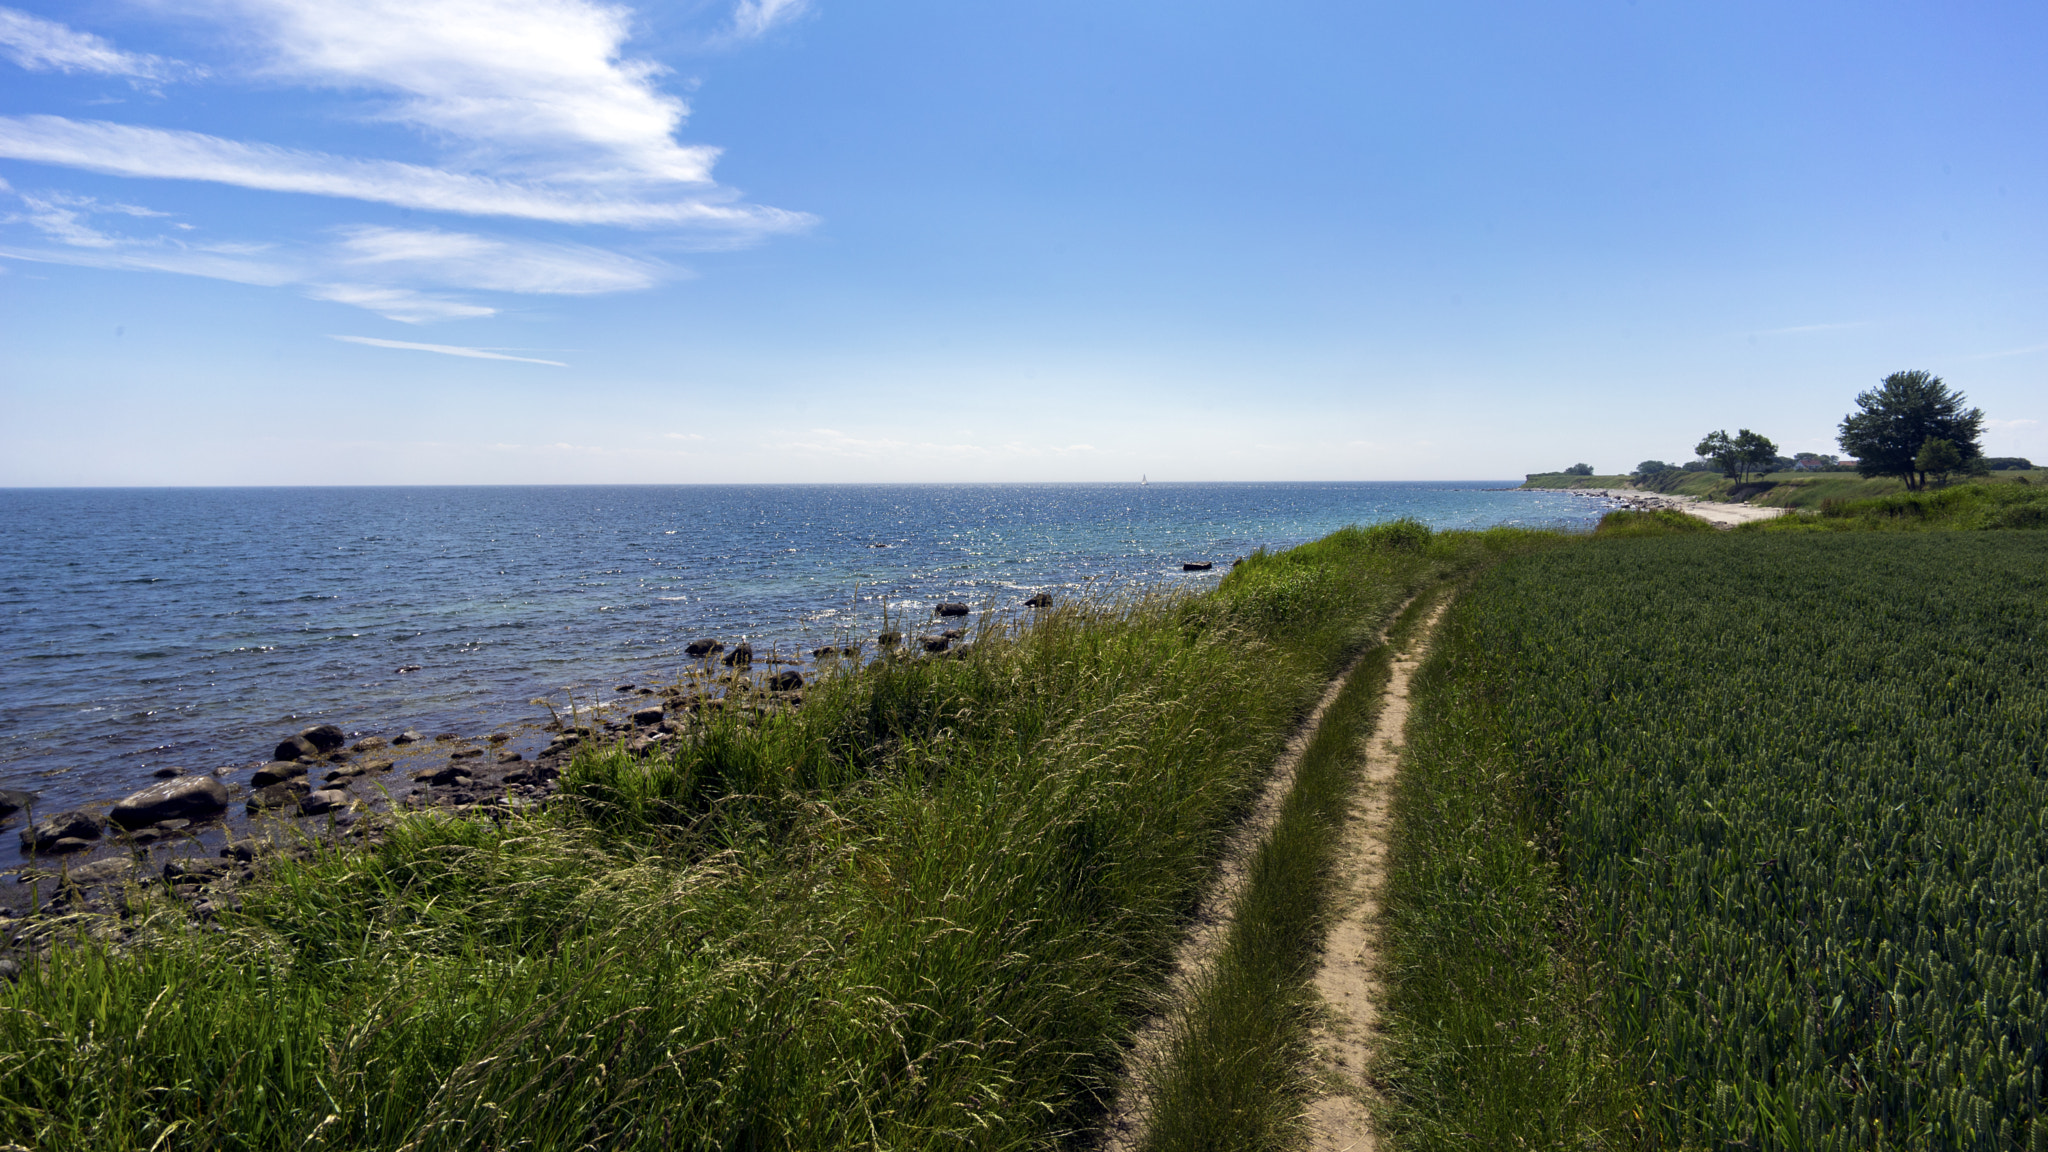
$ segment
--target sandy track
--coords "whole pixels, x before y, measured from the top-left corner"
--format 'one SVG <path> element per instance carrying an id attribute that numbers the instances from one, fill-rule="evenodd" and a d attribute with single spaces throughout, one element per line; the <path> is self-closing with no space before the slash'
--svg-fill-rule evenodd
<path id="1" fill-rule="evenodd" d="M 1234 909 L 1247 881 L 1249 862 L 1277 823 L 1285 798 L 1291 792 L 1299 764 L 1326 713 L 1362 662 L 1378 650 L 1376 645 L 1366 648 L 1330 684 L 1308 717 L 1298 726 L 1260 790 L 1249 813 L 1228 838 L 1215 882 L 1196 910 L 1193 928 L 1176 952 L 1172 977 L 1163 991 L 1156 1011 L 1139 1027 L 1126 1060 L 1124 1079 L 1103 1127 L 1103 1152 L 1132 1152 L 1143 1145 L 1151 1109 L 1150 1089 L 1164 1070 L 1172 1026 L 1204 977 L 1211 971 L 1231 927 Z M 1389 616 L 1389 631 L 1412 599 Z"/>
<path id="2" fill-rule="evenodd" d="M 1363 775 L 1339 851 L 1334 905 L 1339 917 L 1332 925 L 1315 985 L 1325 1007 L 1324 1021 L 1315 1038 L 1324 1088 L 1308 1107 L 1312 1148 L 1319 1152 L 1368 1152 L 1376 1148 L 1371 1112 L 1373 1093 L 1367 1074 L 1378 1029 L 1380 988 L 1377 982 L 1379 893 L 1385 878 L 1390 803 L 1409 713 L 1409 685 L 1426 652 L 1449 600 L 1439 601 L 1395 657 L 1362 768 Z"/>

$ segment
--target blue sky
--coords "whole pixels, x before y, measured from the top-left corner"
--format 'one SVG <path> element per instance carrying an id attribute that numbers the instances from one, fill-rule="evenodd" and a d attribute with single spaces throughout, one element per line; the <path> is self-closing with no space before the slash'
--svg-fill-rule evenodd
<path id="1" fill-rule="evenodd" d="M 1042 3 L 1023 5 L 757 0 L 625 6 L 574 0 L 11 0 L 0 27 L 0 485 L 1501 478 L 1582 461 L 1620 471 L 1649 456 L 1681 461 L 1704 431 L 1751 426 L 1791 449 L 1827 450 L 1854 394 L 1897 368 L 1932 369 L 1987 410 L 1989 452 L 2048 458 L 2048 9 L 2026 4 L 1668 4 Z"/>

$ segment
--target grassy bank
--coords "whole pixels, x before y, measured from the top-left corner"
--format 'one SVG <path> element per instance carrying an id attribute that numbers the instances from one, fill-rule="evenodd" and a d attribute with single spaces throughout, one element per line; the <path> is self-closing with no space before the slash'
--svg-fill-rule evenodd
<path id="1" fill-rule="evenodd" d="M 38 1148 L 1041 1148 L 1071 1139 L 1097 1118 L 1127 1038 L 1214 863 L 1219 842 L 1306 706 L 1415 588 L 1528 538 L 1515 532 L 1441 537 L 1400 525 L 1339 534 L 1293 553 L 1249 558 L 1212 596 L 1061 607 L 1027 629 L 989 629 L 964 658 L 893 661 L 808 687 L 802 709 L 742 722 L 736 709 L 712 714 L 674 754 L 643 762 L 614 747 L 579 754 L 547 808 L 494 820 L 425 814 L 398 821 L 375 847 L 280 861 L 213 922 L 197 926 L 163 893 L 136 887 L 123 900 L 133 938 L 117 947 L 87 933 L 0 991 L 0 1138 Z"/>
<path id="2" fill-rule="evenodd" d="M 1388 923 L 1397 1144 L 1402 1147 L 2030 1148 L 2048 1146 L 2041 1068 L 2048 1067 L 2048 973 L 2040 926 L 2048 921 L 2044 711 L 2038 654 L 2048 634 L 2048 537 L 2037 533 L 1789 535 L 1745 531 L 1585 542 L 1504 563 L 1459 600 L 1418 683 L 1409 759 L 1399 793 Z"/>

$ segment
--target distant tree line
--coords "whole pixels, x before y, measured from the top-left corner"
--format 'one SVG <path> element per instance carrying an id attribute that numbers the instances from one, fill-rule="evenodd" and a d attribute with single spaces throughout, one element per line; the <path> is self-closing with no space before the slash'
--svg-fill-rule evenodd
<path id="1" fill-rule="evenodd" d="M 1877 388 L 1856 395 L 1856 410 L 1842 420 L 1837 441 L 1849 458 L 1805 451 L 1789 458 L 1766 436 L 1744 427 L 1731 436 L 1725 429 L 1708 433 L 1694 448 L 1698 459 L 1681 465 L 1651 458 L 1638 464 L 1632 478 L 1642 483 L 1675 472 L 1714 471 L 1737 483 L 1774 471 L 1856 472 L 1867 478 L 1898 477 L 1912 491 L 1947 482 L 1952 476 L 1982 474 L 1989 471 L 2030 469 L 2034 465 L 2025 457 L 1986 457 L 1979 441 L 1984 417 L 1981 409 L 1966 406 L 1966 398 L 1928 371 L 1914 370 L 1889 374 Z M 1578 465 L 1571 471 L 1591 474 L 1590 466 Z"/>

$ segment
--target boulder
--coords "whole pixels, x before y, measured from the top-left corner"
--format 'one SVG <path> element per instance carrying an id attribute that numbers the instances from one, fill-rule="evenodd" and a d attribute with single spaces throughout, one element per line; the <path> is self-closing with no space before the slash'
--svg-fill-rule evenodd
<path id="1" fill-rule="evenodd" d="M 922 637 L 922 644 L 923 650 L 929 653 L 945 652 L 952 642 L 950 638 L 943 635 Z"/>
<path id="2" fill-rule="evenodd" d="M 152 777 L 159 779 L 168 779 L 184 775 L 183 769 L 175 767 L 160 767 L 152 772 Z"/>
<path id="3" fill-rule="evenodd" d="M 753 651 L 748 643 L 739 643 L 721 660 L 724 665 L 730 667 L 738 667 L 752 664 Z"/>
<path id="4" fill-rule="evenodd" d="M 437 768 L 418 771 L 411 774 L 412 779 L 430 785 L 445 785 L 468 780 L 471 776 L 467 769 L 458 765 L 450 764 Z"/>
<path id="5" fill-rule="evenodd" d="M 99 821 L 89 814 L 78 811 L 70 811 L 40 818 L 20 831 L 20 840 L 23 853 L 59 851 L 58 842 L 64 840 L 90 841 L 100 838 L 101 828 Z"/>
<path id="6" fill-rule="evenodd" d="M 322 724 L 303 729 L 299 735 L 310 743 L 322 754 L 331 752 L 342 747 L 346 740 L 345 733 L 337 726 L 330 724 Z"/>
<path id="7" fill-rule="evenodd" d="M 93 841 L 84 838 L 70 837 L 64 837 L 55 841 L 46 851 L 51 854 L 67 854 L 90 850 L 93 846 Z"/>
<path id="8" fill-rule="evenodd" d="M 949 640 L 959 640 L 964 638 L 966 634 L 965 630 L 956 628 L 943 631 L 940 635 Z"/>
<path id="9" fill-rule="evenodd" d="M 330 784 L 339 780 L 346 780 L 364 774 L 368 769 L 364 766 L 345 766 L 331 771 L 326 774 L 325 779 Z"/>
<path id="10" fill-rule="evenodd" d="M 350 804 L 348 793 L 338 789 L 326 789 L 312 792 L 301 800 L 300 810 L 303 815 L 317 815 L 337 810 L 345 810 Z"/>
<path id="11" fill-rule="evenodd" d="M 0 789 L 0 816 L 7 816 L 16 811 L 33 806 L 35 797 L 31 793 L 9 789 Z"/>
<path id="12" fill-rule="evenodd" d="M 878 645 L 884 648 L 893 648 L 901 642 L 902 636 L 900 632 L 894 631 L 886 631 L 879 634 L 877 638 Z"/>
<path id="13" fill-rule="evenodd" d="M 310 787 L 302 780 L 294 779 L 268 785 L 252 792 L 245 802 L 246 811 L 253 813 L 269 810 L 294 808 L 302 797 L 310 793 Z"/>
<path id="14" fill-rule="evenodd" d="M 516 752 L 501 752 L 495 759 L 495 763 L 500 764 L 504 764 L 517 763 L 523 761 L 523 754 Z"/>
<path id="15" fill-rule="evenodd" d="M 394 674 L 403 674 L 420 671 L 423 667 L 416 664 L 400 665 L 394 669 Z"/>
<path id="16" fill-rule="evenodd" d="M 229 800 L 227 788 L 217 779 L 209 775 L 175 778 L 132 793 L 116 804 L 109 813 L 109 821 L 123 828 L 132 830 L 172 819 L 203 820 L 217 816 L 226 810 Z"/>
<path id="17" fill-rule="evenodd" d="M 664 717 L 664 709 L 659 706 L 651 706 L 634 711 L 629 717 L 636 725 L 650 725 L 660 723 Z"/>
<path id="18" fill-rule="evenodd" d="M 945 617 L 956 617 L 969 615 L 970 609 L 968 605 L 963 603 L 939 603 L 934 610 L 934 615 Z"/>
<path id="19" fill-rule="evenodd" d="M 484 749 L 475 747 L 467 747 L 454 750 L 450 753 L 450 760 L 459 760 L 479 758 L 484 755 Z"/>
<path id="20" fill-rule="evenodd" d="M 837 656 L 840 652 L 836 647 L 827 645 L 813 649 L 812 654 L 813 658 L 821 658 Z"/>
<path id="21" fill-rule="evenodd" d="M 1024 601 L 1025 606 L 1037 608 L 1052 607 L 1054 598 L 1048 593 L 1041 592 L 1036 594 Z"/>
<path id="22" fill-rule="evenodd" d="M 306 775 L 309 767 L 302 763 L 278 761 L 261 766 L 251 779 L 251 788 L 261 788 Z"/>
<path id="23" fill-rule="evenodd" d="M 21 971 L 20 963 L 12 959 L 0 959 L 0 979 L 9 982 L 18 981 Z"/>
<path id="24" fill-rule="evenodd" d="M 779 691 L 790 691 L 802 688 L 804 681 L 802 676 L 798 671 L 790 670 L 777 673 L 768 677 L 766 684 L 769 689 Z"/>
<path id="25" fill-rule="evenodd" d="M 291 761 L 317 758 L 321 750 L 305 737 L 294 735 L 279 743 L 273 753 L 273 761 Z"/>
<path id="26" fill-rule="evenodd" d="M 1182 566 L 1182 571 L 1205 571 L 1213 569 L 1214 565 L 1211 561 L 1200 561 L 1198 562 L 1184 562 Z"/>
<path id="27" fill-rule="evenodd" d="M 360 753 L 383 749 L 389 744 L 384 738 L 373 736 L 359 741 L 352 746 L 353 750 Z"/>
<path id="28" fill-rule="evenodd" d="M 633 691 L 636 686 L 632 683 L 616 685 L 614 691 L 621 693 Z"/>
<path id="29" fill-rule="evenodd" d="M 723 651 L 724 647 L 721 641 L 714 639 L 703 639 L 690 643 L 685 650 L 687 655 L 693 658 L 702 658 Z"/>
<path id="30" fill-rule="evenodd" d="M 141 866 L 132 859 L 117 857 L 99 861 L 69 870 L 66 876 L 69 882 L 81 887 L 124 881 L 141 871 Z"/>
<path id="31" fill-rule="evenodd" d="M 424 739 L 422 734 L 413 730 L 406 730 L 392 740 L 393 745 L 403 745 L 413 743 Z"/>

